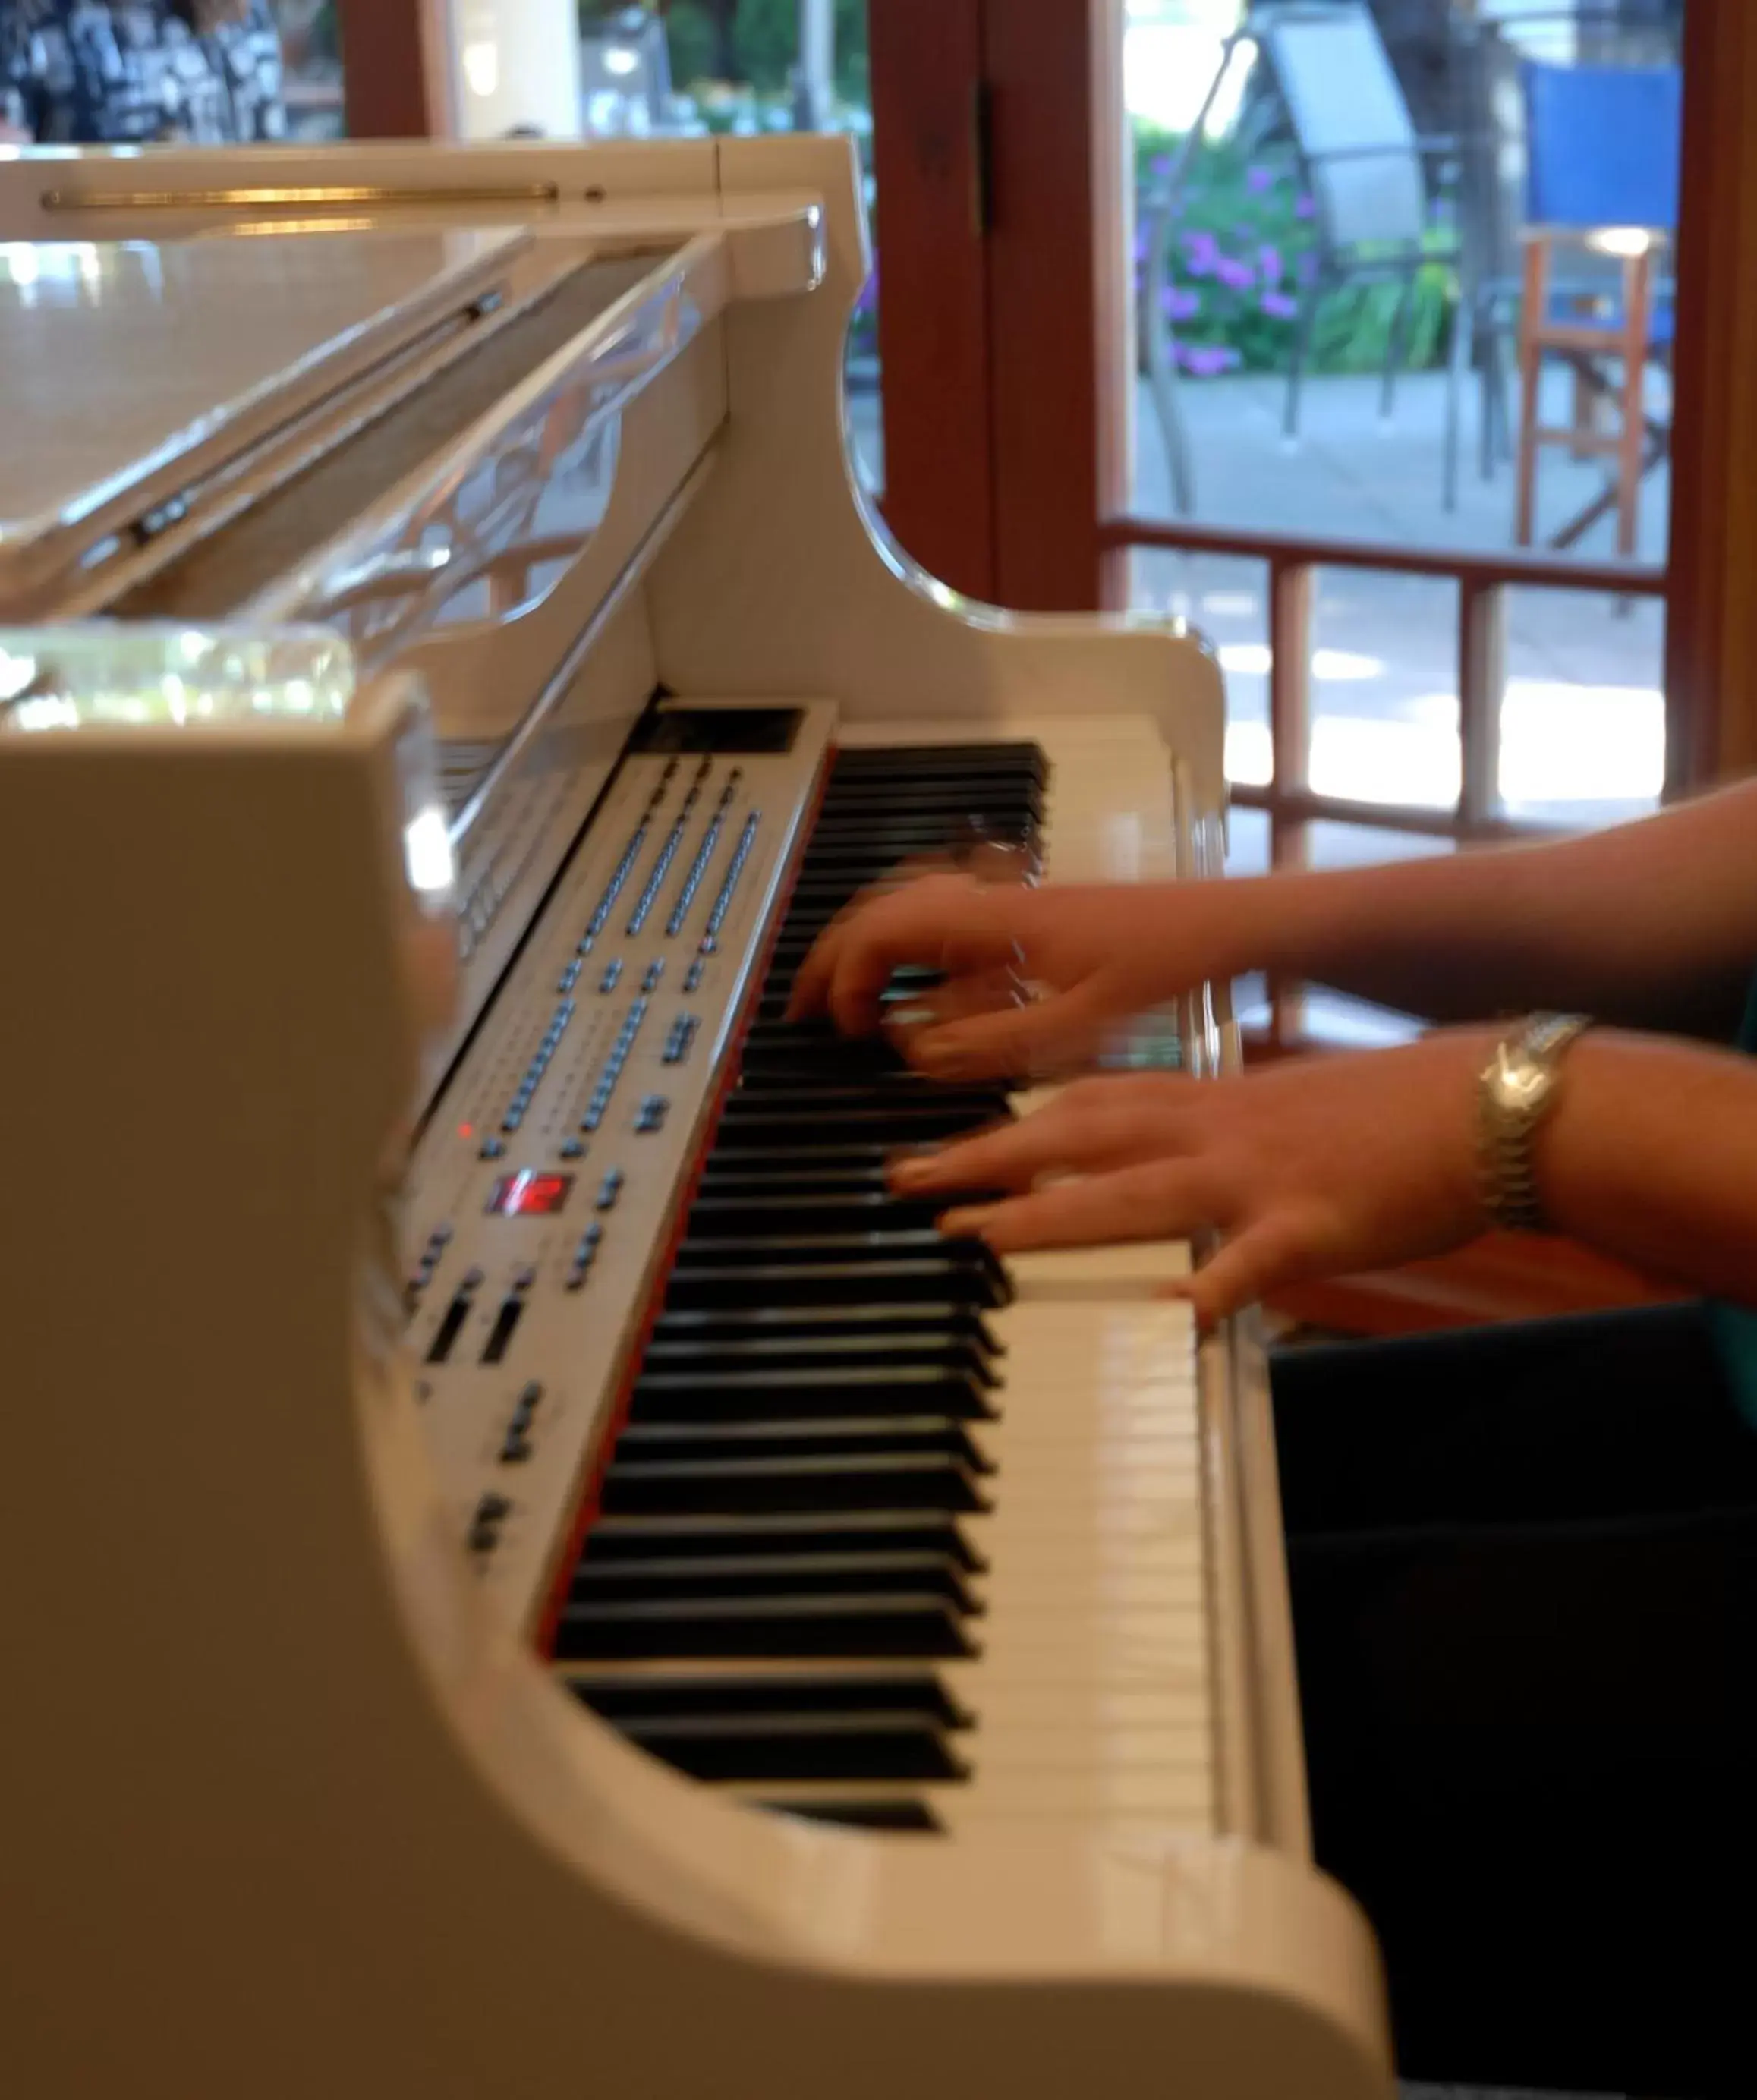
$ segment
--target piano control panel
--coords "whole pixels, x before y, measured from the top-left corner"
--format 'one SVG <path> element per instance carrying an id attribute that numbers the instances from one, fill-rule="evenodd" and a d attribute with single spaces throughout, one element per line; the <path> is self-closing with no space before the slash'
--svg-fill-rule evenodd
<path id="1" fill-rule="evenodd" d="M 539 1614 L 603 1422 L 662 1263 L 737 1021 L 823 769 L 834 717 L 829 704 L 691 706 L 659 709 L 625 761 L 438 1103 L 411 1163 L 404 1284 L 417 1393 L 442 1480 L 455 1503 L 461 1550 L 523 1621 Z"/>

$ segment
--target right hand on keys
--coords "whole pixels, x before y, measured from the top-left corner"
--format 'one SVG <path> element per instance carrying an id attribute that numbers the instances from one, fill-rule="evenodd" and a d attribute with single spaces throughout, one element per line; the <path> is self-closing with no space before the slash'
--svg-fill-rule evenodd
<path id="1" fill-rule="evenodd" d="M 958 874 L 926 876 L 859 902 L 820 937 L 797 977 L 788 1017 L 798 1021 L 827 1013 L 845 1033 L 863 1034 L 885 1025 L 911 1060 L 938 1077 L 1047 1077 L 1088 1062 L 1110 1025 L 1163 1003 L 1194 983 L 1239 967 L 1221 954 L 1218 884 L 1150 889 L 1117 885 L 988 885 Z M 943 973 L 946 982 L 902 1007 L 884 1008 L 883 997 L 895 971 L 912 968 Z"/>

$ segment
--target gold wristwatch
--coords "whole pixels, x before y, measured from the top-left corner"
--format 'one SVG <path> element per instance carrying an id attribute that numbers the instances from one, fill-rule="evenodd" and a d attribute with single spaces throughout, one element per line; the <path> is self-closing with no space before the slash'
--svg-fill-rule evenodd
<path id="1" fill-rule="evenodd" d="M 1478 1080 L 1479 1122 L 1485 1207 L 1494 1224 L 1506 1230 L 1539 1231 L 1544 1227 L 1537 1189 L 1534 1150 L 1535 1132 L 1555 1105 L 1562 1060 L 1569 1046 L 1591 1023 L 1586 1016 L 1543 1014 L 1530 1017 L 1503 1039 Z"/>

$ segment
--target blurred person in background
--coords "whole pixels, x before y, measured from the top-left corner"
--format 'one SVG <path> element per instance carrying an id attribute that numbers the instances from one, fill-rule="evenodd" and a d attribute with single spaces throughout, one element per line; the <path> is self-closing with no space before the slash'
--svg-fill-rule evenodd
<path id="1" fill-rule="evenodd" d="M 278 139 L 285 135 L 280 41 L 269 0 L 0 0 L 0 134 L 47 144 L 132 144 L 167 141 L 215 145 Z"/>

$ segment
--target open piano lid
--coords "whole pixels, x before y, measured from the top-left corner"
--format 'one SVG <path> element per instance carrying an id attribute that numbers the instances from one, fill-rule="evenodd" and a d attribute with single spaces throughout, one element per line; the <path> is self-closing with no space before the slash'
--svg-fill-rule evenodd
<path id="1" fill-rule="evenodd" d="M 0 367 L 8 374 L 4 423 L 7 472 L 0 496 L 0 610 L 18 608 L 94 553 L 108 532 L 136 527 L 157 500 L 170 501 L 218 461 L 233 457 L 355 375 L 469 306 L 531 236 L 519 230 L 430 229 L 326 233 L 320 241 L 288 234 L 249 240 L 0 244 Z"/>

